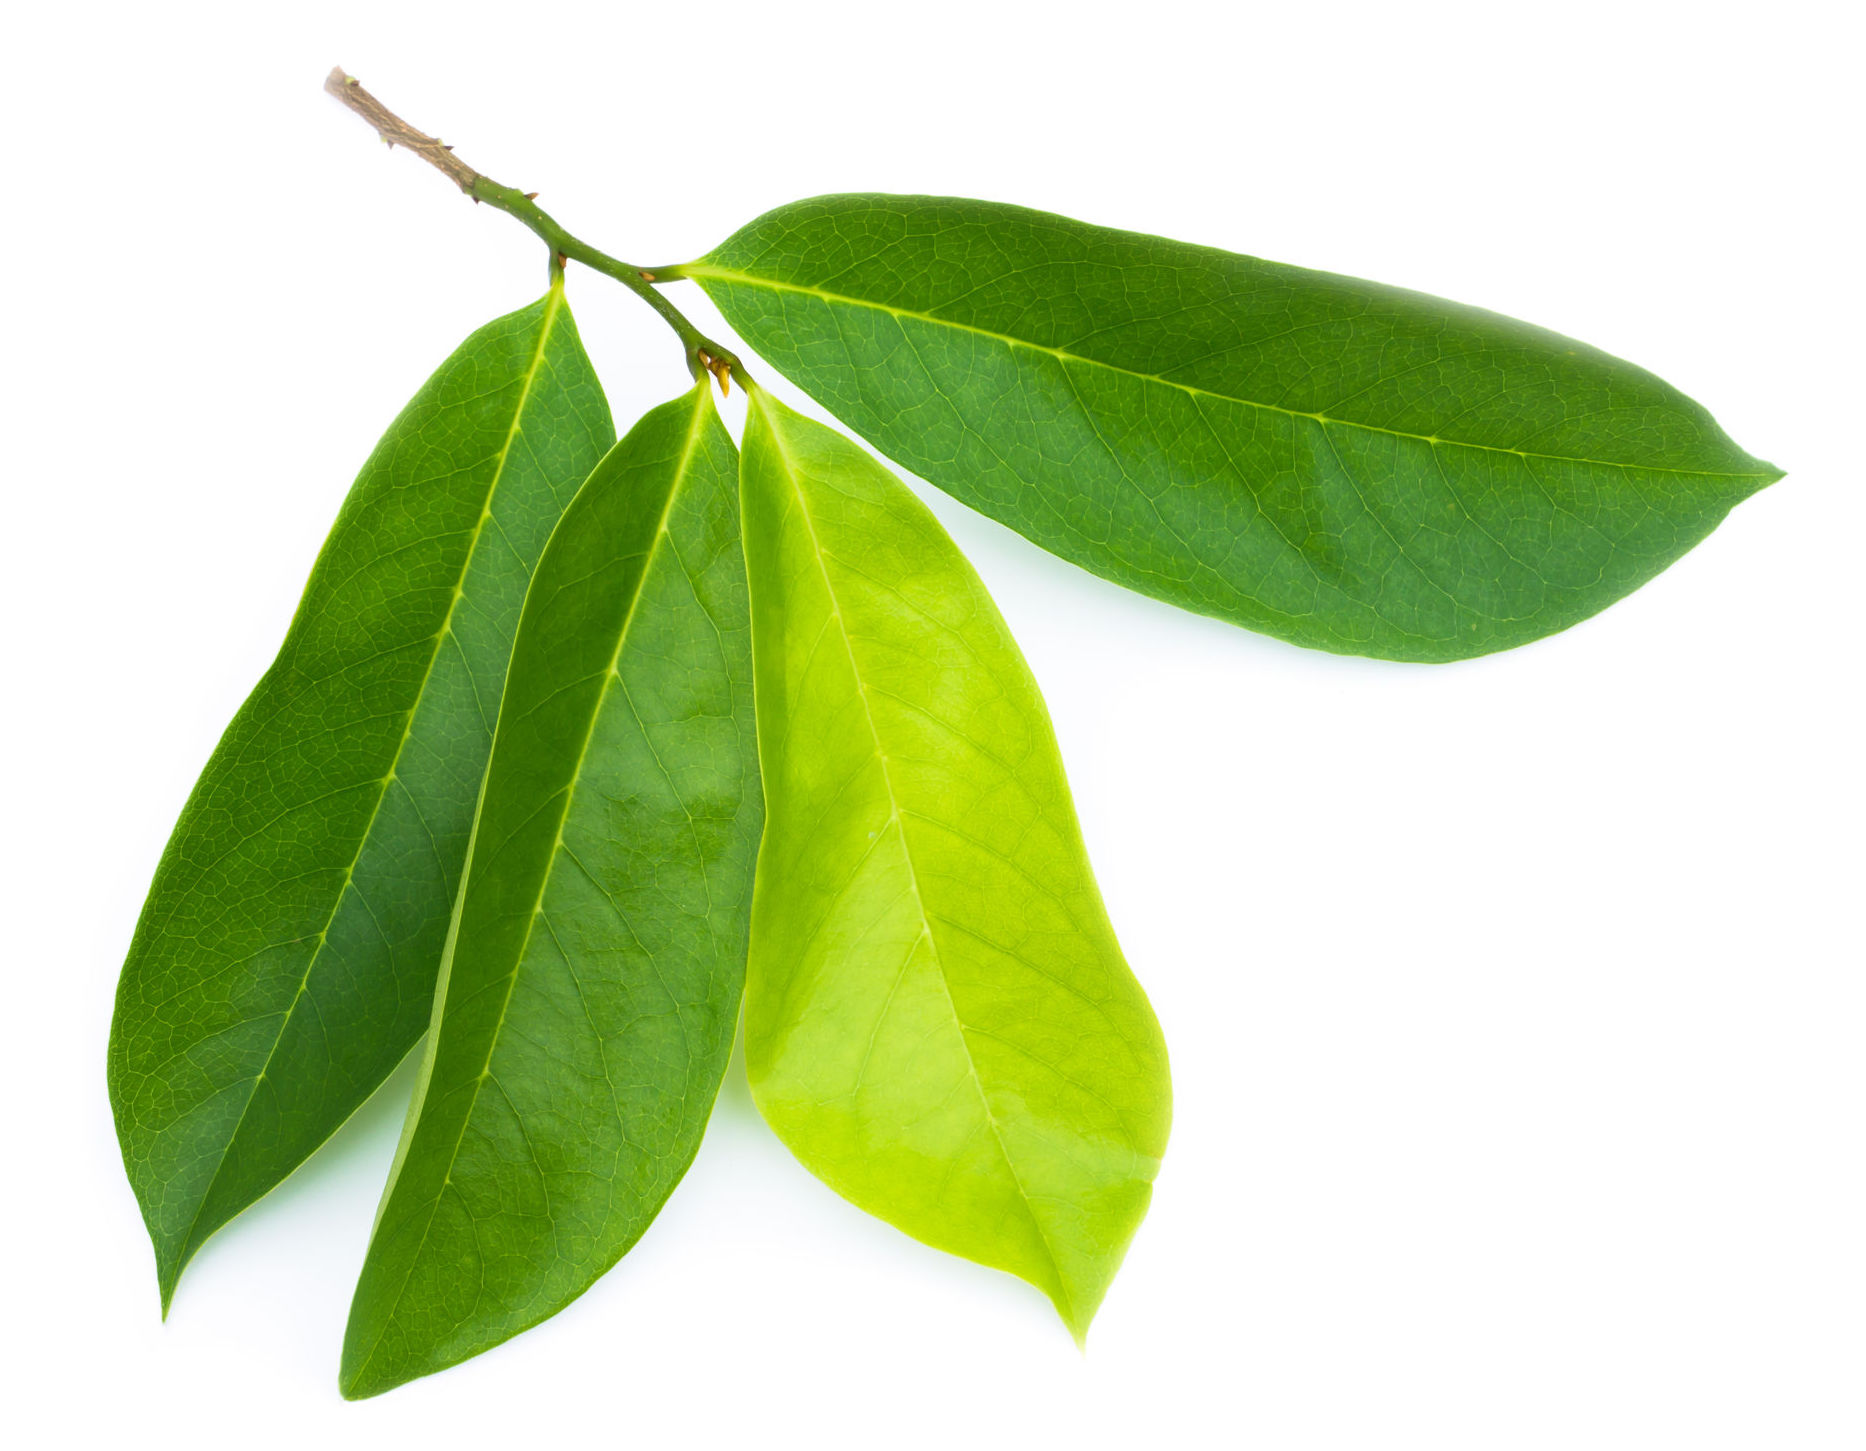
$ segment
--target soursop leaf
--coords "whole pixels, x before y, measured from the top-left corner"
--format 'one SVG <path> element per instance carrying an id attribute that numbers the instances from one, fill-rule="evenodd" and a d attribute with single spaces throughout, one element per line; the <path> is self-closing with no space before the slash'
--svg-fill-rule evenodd
<path id="1" fill-rule="evenodd" d="M 154 1245 L 164 1314 L 185 1263 L 212 1232 L 287 1177 L 372 1093 L 423 1033 L 516 622 L 533 565 L 569 499 L 615 436 L 607 407 L 558 282 L 542 300 L 476 331 L 436 372 L 382 437 L 339 511 L 278 656 L 230 724 L 188 800 L 161 859 L 120 979 L 108 1056 L 108 1086 L 125 1163 Z"/>
<path id="2" fill-rule="evenodd" d="M 696 280 L 761 356 L 891 459 L 1062 557 L 1126 587 L 1310 647 L 1403 660 L 1448 661 L 1512 647 L 1568 627 L 1636 589 L 1705 537 L 1734 505 L 1782 474 L 1734 445 L 1703 408 L 1647 372 L 1572 340 L 1489 312 L 1390 287 L 991 203 L 915 196 L 849 195 L 798 202 L 759 217 L 702 260 L 659 274 Z"/>
<path id="3" fill-rule="evenodd" d="M 346 1397 L 363 1398 L 476 1355 L 556 1313 L 612 1266 L 646 1229 L 695 1156 L 729 1056 L 741 1002 L 752 872 L 761 822 L 744 565 L 739 544 L 736 452 L 703 385 L 652 411 L 601 461 L 565 514 L 537 567 L 518 632 L 418 1087 L 352 1304 L 339 1382 Z"/>
<path id="4" fill-rule="evenodd" d="M 744 444 L 741 486 L 767 826 L 758 861 L 746 995 L 746 1055 L 754 1096 L 767 1121 L 806 1166 L 849 1199 L 925 1242 L 1020 1276 L 1045 1292 L 1078 1339 L 1084 1334 L 1146 1209 L 1169 1129 L 1170 1090 L 1164 1041 L 1144 994 L 1123 959 L 1091 872 L 1048 716 L 1032 676 L 982 583 L 929 512 L 900 481 L 853 443 L 754 390 Z"/>

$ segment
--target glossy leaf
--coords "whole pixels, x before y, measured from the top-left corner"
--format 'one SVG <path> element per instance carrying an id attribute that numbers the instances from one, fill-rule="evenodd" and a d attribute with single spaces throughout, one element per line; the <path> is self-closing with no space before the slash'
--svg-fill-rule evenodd
<path id="1" fill-rule="evenodd" d="M 1736 447 L 1702 408 L 1647 372 L 1569 339 L 1488 312 L 1388 287 L 999 205 L 946 198 L 831 195 L 781 208 L 748 225 L 704 260 L 662 274 L 695 278 L 756 351 L 891 458 L 1068 560 L 1133 589 L 1311 647 L 1404 660 L 1445 661 L 1508 648 L 1567 627 L 1635 589 L 1704 538 L 1732 506 L 1781 474 Z"/>
<path id="2" fill-rule="evenodd" d="M 422 1073 L 357 1289 L 344 1344 L 340 1387 L 350 1398 L 372 1395 L 479 1353 L 554 1314 L 610 1268 L 644 1231 L 695 1155 L 729 1055 L 741 998 L 752 870 L 760 826 L 747 607 L 736 503 L 737 456 L 703 386 L 647 415 L 599 465 L 566 513 L 538 567 L 518 633 Z"/>
<path id="3" fill-rule="evenodd" d="M 279 655 L 229 726 L 184 808 L 158 868 L 120 980 L 108 1058 L 110 1094 L 125 1162 L 154 1245 L 164 1312 L 183 1266 L 208 1235 L 291 1173 L 367 1098 L 422 1035 L 514 631 L 532 567 L 566 503 L 614 437 L 607 407 L 557 285 L 541 301 L 480 329 L 442 365 L 386 433 L 359 475 L 320 554 Z"/>
<path id="4" fill-rule="evenodd" d="M 925 507 L 891 474 L 849 441 L 755 391 L 744 443 L 742 489 L 767 827 L 759 857 L 746 996 L 746 1060 L 759 1109 L 801 1161 L 843 1195 L 928 1243 L 1019 1275 L 1045 1291 L 1077 1337 L 1083 1336 L 1144 1212 L 1168 1132 L 1170 1088 L 1161 1032 L 1118 947 L 1092 876 L 1047 714 L 1032 677 L 982 583 Z"/>

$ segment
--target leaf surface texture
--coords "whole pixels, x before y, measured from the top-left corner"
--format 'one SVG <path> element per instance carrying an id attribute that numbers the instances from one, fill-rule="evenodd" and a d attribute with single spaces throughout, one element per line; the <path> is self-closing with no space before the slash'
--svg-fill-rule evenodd
<path id="1" fill-rule="evenodd" d="M 517 637 L 419 1085 L 352 1304 L 340 1381 L 347 1397 L 369 1396 L 479 1353 L 557 1312 L 614 1264 L 646 1228 L 695 1155 L 730 1052 L 741 999 L 751 884 L 760 820 L 746 589 L 738 532 L 736 452 L 703 387 L 649 413 L 597 467 L 570 507 L 539 564 Z"/>
<path id="2" fill-rule="evenodd" d="M 474 333 L 433 375 L 383 437 L 356 480 L 321 551 L 280 653 L 229 726 L 187 802 L 160 862 L 120 979 L 108 1057 L 109 1090 L 127 1170 L 153 1241 L 164 1310 L 185 1262 L 214 1230 L 276 1185 L 336 1130 L 410 1050 L 424 1027 L 509 654 L 531 569 L 565 505 L 614 437 L 608 409 L 558 285 L 545 298 Z"/>
<path id="3" fill-rule="evenodd" d="M 1404 660 L 1445 661 L 1512 647 L 1567 627 L 1640 586 L 1708 534 L 1733 505 L 1781 474 L 1736 447 L 1702 408 L 1651 374 L 1575 341 L 1488 312 L 1389 287 L 996 204 L 924 196 L 830 196 L 779 208 L 744 228 L 706 258 L 668 273 L 696 279 L 755 350 L 889 457 L 1062 557 L 1133 589 L 1311 647 Z"/>
<path id="4" fill-rule="evenodd" d="M 754 393 L 745 437 L 742 489 L 767 827 L 759 857 L 746 996 L 746 1060 L 759 1109 L 803 1163 L 846 1197 L 925 1242 L 1018 1275 L 1044 1290 L 1077 1337 L 1083 1335 L 1145 1210 L 1167 1135 L 1170 1105 L 1165 1049 L 1157 1023 L 1115 940 L 1090 869 L 1047 713 L 1028 669 L 982 583 L 928 511 L 899 480 L 851 442 L 758 392 Z"/>

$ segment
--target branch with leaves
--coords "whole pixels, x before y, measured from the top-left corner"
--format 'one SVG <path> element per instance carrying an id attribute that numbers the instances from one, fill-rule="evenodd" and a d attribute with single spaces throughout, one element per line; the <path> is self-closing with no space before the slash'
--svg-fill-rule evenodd
<path id="1" fill-rule="evenodd" d="M 1554 333 L 1421 294 L 993 203 L 911 196 L 832 195 L 777 208 L 692 263 L 643 270 L 575 239 L 525 194 L 485 177 L 335 70 L 326 88 L 373 127 L 545 241 L 552 261 L 544 297 L 473 332 L 396 418 L 339 512 L 277 659 L 229 727 L 172 833 L 123 968 L 109 1050 L 109 1087 L 126 1166 L 154 1244 L 163 1309 L 200 1244 L 302 1164 L 426 1036 L 422 1069 L 353 1300 L 339 1382 L 346 1396 L 370 1396 L 492 1348 L 583 1294 L 647 1229 L 696 1153 L 742 1015 L 753 1098 L 780 1138 L 830 1187 L 917 1238 L 1030 1281 L 1082 1338 L 1146 1213 L 1172 1115 L 1165 1039 L 1103 908 L 1040 690 L 981 580 L 918 497 L 856 441 L 787 409 L 664 298 L 661 283 L 694 281 L 763 359 L 886 457 L 1108 581 L 1308 647 L 1415 663 L 1450 662 L 1528 643 L 1592 615 L 1654 576 L 1781 472 L 1736 447 L 1704 409 L 1649 373 Z M 618 437 L 565 296 L 570 260 L 624 284 L 674 327 L 695 383 Z M 710 394 L 738 377 L 750 402 L 736 445 Z"/>

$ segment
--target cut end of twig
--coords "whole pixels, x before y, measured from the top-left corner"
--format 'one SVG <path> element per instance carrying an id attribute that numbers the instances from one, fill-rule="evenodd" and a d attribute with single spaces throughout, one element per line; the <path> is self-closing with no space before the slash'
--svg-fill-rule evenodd
<path id="1" fill-rule="evenodd" d="M 381 140 L 392 149 L 399 145 L 416 153 L 447 175 L 464 191 L 470 194 L 480 178 L 478 173 L 454 156 L 452 147 L 416 129 L 390 111 L 341 67 L 334 67 L 325 80 L 324 89 L 373 126 Z"/>

